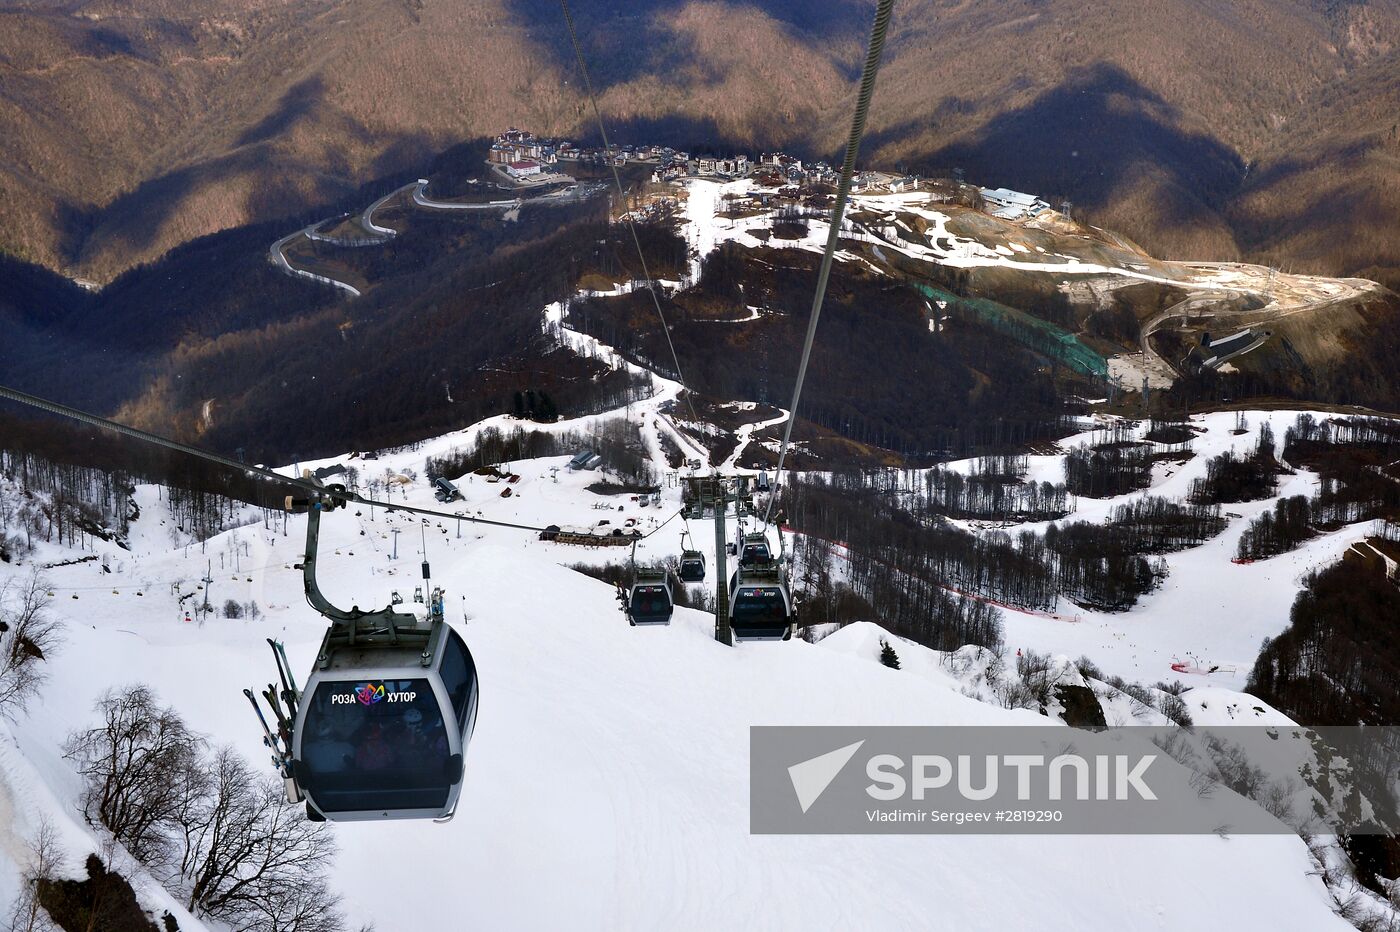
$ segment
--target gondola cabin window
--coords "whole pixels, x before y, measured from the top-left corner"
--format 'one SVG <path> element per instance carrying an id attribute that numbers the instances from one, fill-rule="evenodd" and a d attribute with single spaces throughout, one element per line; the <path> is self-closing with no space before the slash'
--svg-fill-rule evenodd
<path id="1" fill-rule="evenodd" d="M 768 623 L 780 624 L 786 621 L 787 607 L 779 589 L 775 587 L 746 587 L 739 590 L 736 600 L 733 614 L 735 622 L 743 623 L 762 624 Z"/>
<path id="2" fill-rule="evenodd" d="M 475 676 L 474 662 L 463 641 L 454 630 L 444 640 L 443 657 L 439 671 L 448 694 L 459 729 L 467 722 L 468 704 L 470 700 Z"/>
<path id="3" fill-rule="evenodd" d="M 306 716 L 307 730 L 302 742 L 301 773 L 304 788 L 324 812 L 338 812 L 399 809 L 428 809 L 444 806 L 453 782 L 449 776 L 450 741 L 432 686 L 426 678 L 397 680 L 343 681 L 322 682 L 316 689 Z"/>

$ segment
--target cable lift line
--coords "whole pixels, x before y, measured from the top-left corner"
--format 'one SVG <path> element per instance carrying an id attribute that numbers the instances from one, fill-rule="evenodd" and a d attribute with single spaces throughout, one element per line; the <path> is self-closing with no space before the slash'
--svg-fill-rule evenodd
<path id="1" fill-rule="evenodd" d="M 444 590 L 430 585 L 425 521 L 420 529 L 423 585 L 415 589 L 413 611 L 397 611 L 403 600 L 396 591 L 383 609 L 340 608 L 321 592 L 316 575 L 321 514 L 356 504 L 415 515 L 541 533 L 547 528 L 377 501 L 321 480 L 309 470 L 298 478 L 281 474 L 23 392 L 0 386 L 0 397 L 301 491 L 285 497 L 285 511 L 307 515 L 305 556 L 300 564 L 307 603 L 328 622 L 313 668 L 300 689 L 283 645 L 269 638 L 278 678 L 259 693 L 246 689 L 289 803 L 303 803 L 312 821 L 451 820 L 456 810 L 465 775 L 465 757 L 477 717 L 479 688 L 476 665 L 464 640 L 444 619 Z M 790 640 L 798 615 L 781 560 L 774 560 L 765 532 L 743 533 L 732 578 L 726 571 L 725 521 L 730 503 L 741 523 L 745 508 L 754 511 L 748 476 L 692 478 L 696 518 L 712 508 L 716 532 L 716 640 Z M 892 8 L 893 0 L 879 0 L 830 228 L 777 465 L 780 476 L 788 450 Z M 668 525 L 671 518 L 633 540 L 631 591 L 617 593 L 631 625 L 669 624 L 675 607 L 669 570 L 636 567 L 636 543 Z M 685 380 L 654 281 L 649 271 L 630 212 L 625 219 L 682 388 Z M 611 148 L 567 0 L 560 0 L 568 32 L 605 149 Z M 704 554 L 690 548 L 681 559 L 698 557 L 700 579 L 705 573 Z M 614 182 L 625 203 L 626 196 L 616 164 L 609 162 Z M 685 398 L 694 422 L 700 423 L 690 391 Z M 769 525 L 775 496 L 770 496 L 762 525 Z"/>
<path id="2" fill-rule="evenodd" d="M 286 496 L 284 510 L 307 515 L 305 556 L 300 564 L 307 603 L 329 623 L 305 688 L 299 689 L 282 643 L 268 639 L 277 667 L 277 681 L 258 692 L 242 690 L 255 713 L 289 804 L 303 804 L 311 821 L 360 821 L 414 819 L 450 820 L 455 812 L 464 779 L 466 750 L 475 726 L 479 692 L 475 662 L 463 638 L 444 620 L 444 590 L 435 586 L 425 599 L 424 591 L 431 578 L 424 520 L 420 527 L 423 586 L 415 587 L 414 602 L 425 607 L 412 613 L 395 611 L 405 600 L 396 590 L 383 609 L 339 608 L 323 595 L 315 578 L 321 514 L 355 503 L 420 515 L 537 532 L 536 527 L 376 501 L 359 496 L 339 484 L 325 484 L 309 469 L 300 478 L 287 476 L 0 385 L 0 397 L 309 493 L 304 497 Z M 674 604 L 667 574 L 636 573 L 628 612 L 634 624 L 668 624 Z M 639 540 L 658 532 L 676 517 L 676 512 Z"/>
<path id="3" fill-rule="evenodd" d="M 478 691 L 475 663 L 463 639 L 444 621 L 442 589 L 434 589 L 425 619 L 393 610 L 400 598 L 379 610 L 343 609 L 330 602 L 318 588 L 316 571 L 321 513 L 357 503 L 444 517 L 454 515 L 366 500 L 337 485 L 323 485 L 309 470 L 298 480 L 5 387 L 0 387 L 0 396 L 278 483 L 310 491 L 308 498 L 286 497 L 285 510 L 307 513 L 306 548 L 302 568 L 307 601 L 329 624 L 305 690 L 299 690 L 283 645 L 270 639 L 280 683 L 271 683 L 258 694 L 246 688 L 242 693 L 253 707 L 289 803 L 305 803 L 309 820 L 451 819 L 462 788 L 465 751 L 475 725 Z M 531 529 L 507 523 L 468 519 L 494 525 Z M 431 576 L 425 559 L 424 581 Z"/>
<path id="4" fill-rule="evenodd" d="M 841 171 L 839 184 L 819 273 L 787 421 L 785 425 L 774 477 L 774 484 L 780 483 L 808 367 L 836 249 L 839 241 L 842 220 L 852 185 L 856 162 L 865 127 L 893 5 L 893 0 L 878 0 L 877 7 Z M 769 498 L 763 521 L 765 527 L 769 525 L 777 492 L 776 486 Z"/>
<path id="5" fill-rule="evenodd" d="M 560 0 L 560 5 L 579 70 L 604 147 L 604 152 L 611 152 L 611 146 L 577 34 L 573 18 L 567 0 Z M 624 211 L 624 218 L 636 250 L 644 278 L 671 355 L 678 381 L 684 390 L 686 382 L 654 282 L 649 272 L 637 232 L 629 211 Z M 609 157 L 608 162 L 616 188 L 625 208 L 627 196 L 615 162 Z M 699 424 L 699 419 L 688 389 L 685 398 L 693 422 Z"/>
<path id="6" fill-rule="evenodd" d="M 774 560 L 765 533 L 744 534 L 741 525 L 740 533 L 743 544 L 732 580 L 720 567 L 717 580 L 716 639 L 727 644 L 745 640 L 790 639 L 796 624 L 796 611 L 781 560 Z M 793 392 L 773 480 L 780 483 L 798 409 L 851 186 L 893 6 L 893 0 L 878 0 L 836 197 Z M 716 559 L 724 562 L 724 516 L 729 501 L 736 503 L 736 517 L 743 521 L 739 503 L 747 497 L 746 481 L 737 478 L 738 495 L 733 498 L 727 488 L 720 490 L 721 476 L 711 478 L 712 490 L 694 486 L 698 517 L 702 516 L 707 499 L 716 509 Z M 567 0 L 559 0 L 567 31 L 606 153 L 612 150 Z M 685 379 L 655 286 L 648 270 L 634 223 L 629 212 L 623 213 L 682 387 Z M 703 554 L 683 551 L 680 565 L 692 574 L 704 572 Z M 615 161 L 608 160 L 616 189 L 626 205 L 626 194 Z M 769 526 L 778 489 L 771 489 L 762 522 L 764 530 Z M 638 623 L 628 596 L 619 589 L 619 597 L 633 624 Z M 670 616 L 669 579 L 663 574 L 661 582 L 666 588 L 667 620 Z M 689 392 L 685 398 L 694 422 L 700 423 Z M 634 562 L 633 596 L 637 595 L 640 578 Z M 682 514 L 688 530 L 689 515 Z"/>
<path id="7" fill-rule="evenodd" d="M 326 488 L 312 478 L 288 476 L 267 468 L 238 461 L 213 452 L 136 428 L 68 406 L 0 385 L 0 397 L 41 410 L 198 458 L 248 476 L 297 488 L 314 495 L 322 494 Z M 367 498 L 340 486 L 336 496 L 344 502 L 385 509 L 389 513 L 398 512 L 531 532 L 537 534 L 548 530 L 543 527 L 447 512 Z M 675 517 L 674 513 L 667 521 L 639 537 L 646 539 Z"/>

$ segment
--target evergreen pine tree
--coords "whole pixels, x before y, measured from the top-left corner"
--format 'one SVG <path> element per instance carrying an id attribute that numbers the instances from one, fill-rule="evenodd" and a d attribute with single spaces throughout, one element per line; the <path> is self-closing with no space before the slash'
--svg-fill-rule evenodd
<path id="1" fill-rule="evenodd" d="M 544 423 L 551 423 L 557 421 L 559 416 L 558 410 L 553 400 L 546 392 L 540 391 L 533 415 L 536 421 Z"/>
<path id="2" fill-rule="evenodd" d="M 883 638 L 881 640 L 881 647 L 880 662 L 884 665 L 893 669 L 900 669 L 900 662 L 897 654 L 890 644 Z"/>

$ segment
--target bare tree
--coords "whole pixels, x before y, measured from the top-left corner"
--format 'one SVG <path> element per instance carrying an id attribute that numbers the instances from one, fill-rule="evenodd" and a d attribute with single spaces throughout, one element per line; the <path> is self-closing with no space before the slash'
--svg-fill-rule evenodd
<path id="1" fill-rule="evenodd" d="M 301 810 L 286 803 L 279 780 L 257 774 L 231 746 L 219 746 L 211 755 L 203 738 L 191 732 L 173 709 L 160 706 L 150 687 L 135 685 L 104 694 L 97 703 L 101 725 L 70 736 L 65 750 L 87 782 L 82 799 L 88 821 L 101 824 L 155 875 L 184 892 L 189 910 L 222 923 L 234 932 L 344 932 L 337 899 L 328 889 L 324 878 L 334 854 L 334 842 L 324 826 L 306 820 Z"/>
<path id="2" fill-rule="evenodd" d="M 61 644 L 62 624 L 48 615 L 46 610 L 49 602 L 47 583 L 35 572 L 21 580 L 9 579 L 0 584 L 0 715 L 10 717 L 24 709 L 28 701 L 36 695 L 45 677 L 42 661 Z"/>
<path id="3" fill-rule="evenodd" d="M 51 878 L 62 856 L 58 835 L 50 821 L 45 817 L 41 817 L 37 831 L 27 845 L 29 858 L 21 878 L 21 887 L 4 932 L 52 932 L 56 927 L 39 901 L 38 888 L 39 881 Z"/>
<path id="4" fill-rule="evenodd" d="M 287 804 L 277 780 L 257 776 L 231 746 L 222 746 L 207 765 L 213 779 L 206 796 L 182 815 L 183 840 L 179 867 L 189 889 L 188 906 L 193 912 L 221 920 L 238 932 L 339 932 L 343 927 L 335 897 L 327 891 L 323 872 L 334 853 L 334 841 L 321 825 L 307 821 L 300 810 Z"/>
<path id="5" fill-rule="evenodd" d="M 306 875 L 294 882 L 271 890 L 267 899 L 252 904 L 255 912 L 246 925 L 239 927 L 260 932 L 342 932 L 345 928 L 343 918 L 335 908 L 337 900 L 321 876 Z M 372 927 L 365 926 L 360 932 L 373 932 Z"/>
<path id="6" fill-rule="evenodd" d="M 207 786 L 210 780 L 200 762 L 203 740 L 191 732 L 173 709 L 160 706 L 152 689 L 140 684 L 104 692 L 95 705 L 103 721 L 98 727 L 70 735 L 64 751 L 87 782 L 81 803 L 87 821 L 105 826 L 140 861 L 154 867 L 162 863 L 169 844 L 168 831 L 175 826 L 181 812 L 191 807 Z"/>

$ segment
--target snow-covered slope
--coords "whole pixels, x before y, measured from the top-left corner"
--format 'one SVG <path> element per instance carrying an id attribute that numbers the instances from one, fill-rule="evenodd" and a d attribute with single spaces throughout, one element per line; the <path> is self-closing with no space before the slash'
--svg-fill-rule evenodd
<path id="1" fill-rule="evenodd" d="M 520 531 L 428 526 L 434 582 L 448 587 L 448 617 L 462 631 L 480 665 L 482 702 L 462 803 L 453 823 L 335 825 L 341 850 L 333 878 L 354 919 L 373 919 L 380 929 L 617 929 L 751 927 L 1038 929 L 1126 928 L 1342 928 L 1299 840 L 1286 837 L 763 837 L 748 834 L 748 726 L 754 724 L 1051 723 L 1033 712 L 1010 712 L 962 695 L 957 680 L 932 668 L 892 671 L 876 663 L 872 627 L 849 629 L 823 643 L 718 645 L 708 617 L 682 609 L 669 629 L 628 628 L 607 586 L 558 565 L 579 555 Z M 258 522 L 191 548 L 171 547 L 158 504 L 137 521 L 137 552 L 121 561 L 115 580 L 89 564 L 50 570 L 68 636 L 41 702 L 12 728 L 17 744 L 0 752 L 0 778 L 10 799 L 73 825 L 77 781 L 58 750 L 65 733 L 88 722 L 93 699 L 109 685 L 149 682 L 199 730 L 261 762 L 266 756 L 239 688 L 266 682 L 272 674 L 263 637 L 284 638 L 295 665 L 308 669 L 321 633 L 321 619 L 304 604 L 297 570 L 304 519 L 290 519 L 287 536 Z M 416 583 L 420 533 L 409 519 L 342 511 L 323 522 L 322 586 L 340 603 L 372 604 Z M 519 497 L 503 501 L 486 483 L 464 483 L 469 511 L 529 520 L 567 508 L 594 515 L 578 476 L 549 476 L 558 459 L 517 464 Z M 263 618 L 184 624 L 169 584 L 197 579 L 212 563 L 213 601 L 257 599 Z M 0 856 L 0 897 L 14 891 L 17 823 Z M 401 527 L 399 561 L 389 560 L 391 526 Z M 431 451 L 431 447 L 380 464 L 397 469 Z M 407 500 L 432 503 L 426 483 L 417 483 Z"/>
<path id="2" fill-rule="evenodd" d="M 1239 540 L 1252 518 L 1272 509 L 1278 497 L 1314 494 L 1319 483 L 1316 474 L 1301 470 L 1281 477 L 1276 495 L 1267 499 L 1222 506 L 1229 523 L 1224 532 L 1204 545 L 1165 556 L 1170 572 L 1161 590 L 1146 596 L 1138 607 L 1126 614 L 1086 611 L 1062 599 L 1056 619 L 1043 614 L 1005 610 L 1007 646 L 1088 656 L 1108 672 L 1133 680 L 1180 679 L 1190 685 L 1215 684 L 1243 690 L 1263 638 L 1276 636 L 1287 627 L 1289 610 L 1309 569 L 1333 562 L 1373 525 L 1365 521 L 1321 535 L 1292 552 L 1246 565 L 1232 563 Z M 1158 466 L 1149 489 L 1105 499 L 1076 498 L 1073 511 L 1065 520 L 1104 521 L 1118 506 L 1149 495 L 1184 501 L 1194 480 L 1205 477 L 1209 458 L 1231 449 L 1245 455 L 1257 440 L 1260 424 L 1270 423 L 1276 437 L 1282 438 L 1299 414 L 1298 410 L 1248 412 L 1251 431 L 1236 436 L 1234 412 L 1219 412 L 1191 417 L 1194 456 L 1187 462 Z M 1063 456 L 1031 456 L 1028 481 L 1063 481 Z M 1171 664 L 1190 655 L 1219 670 L 1210 676 L 1172 671 Z M 1093 430 L 1061 441 L 1063 449 L 1092 440 Z M 1045 523 L 1029 523 L 1006 528 L 1012 534 L 1022 529 L 1043 530 Z M 967 469 L 970 460 L 951 467 Z M 1329 415 L 1313 411 L 1320 420 Z"/>
<path id="3" fill-rule="evenodd" d="M 954 233 L 949 227 L 954 215 L 963 211 L 937 204 L 925 190 L 902 193 L 852 195 L 842 236 L 924 261 L 955 268 L 1000 268 L 1065 276 L 1102 275 L 1125 280 L 1169 284 L 1190 290 L 1230 293 L 1263 292 L 1280 308 L 1300 307 L 1379 290 L 1377 284 L 1361 279 L 1332 279 L 1309 276 L 1282 275 L 1262 267 L 1233 263 L 1187 263 L 1158 260 L 1122 249 L 1098 250 L 1106 257 L 1100 262 L 1073 254 L 1089 240 L 1084 231 L 1062 222 L 1054 233 L 1053 212 L 1024 226 L 976 215 L 984 236 Z M 687 196 L 684 214 L 686 234 L 698 257 L 691 274 L 698 275 L 698 259 L 727 240 L 749 247 L 772 245 L 754 234 L 769 228 L 772 218 L 767 211 L 736 219 L 718 217 L 726 197 L 742 198 L 760 190 L 754 181 L 747 179 L 724 182 L 690 178 L 683 183 Z M 829 224 L 812 218 L 805 236 L 776 244 L 821 252 L 829 234 Z M 909 220 L 922 225 L 923 233 L 916 233 Z M 847 252 L 841 257 L 848 261 L 859 258 Z"/>

